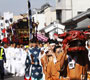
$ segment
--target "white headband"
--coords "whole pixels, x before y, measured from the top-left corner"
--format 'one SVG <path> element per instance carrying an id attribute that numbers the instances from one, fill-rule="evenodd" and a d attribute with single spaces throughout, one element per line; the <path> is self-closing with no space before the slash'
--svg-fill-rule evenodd
<path id="1" fill-rule="evenodd" d="M 50 45 L 55 45 L 55 43 L 51 43 Z"/>

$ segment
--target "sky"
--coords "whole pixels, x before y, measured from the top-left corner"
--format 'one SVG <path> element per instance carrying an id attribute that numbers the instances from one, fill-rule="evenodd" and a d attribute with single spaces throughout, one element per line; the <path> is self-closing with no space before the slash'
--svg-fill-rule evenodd
<path id="1" fill-rule="evenodd" d="M 27 0 L 0 0 L 0 15 L 2 15 L 4 11 L 5 12 L 9 12 L 7 11 L 12 12 L 15 14 L 13 15 L 17 15 L 21 14 L 26 13 L 28 8 L 27 7 Z M 29 0 L 31 1 L 31 5 L 32 9 L 35 8 L 39 8 L 44 4 L 48 2 L 53 6 L 55 6 L 55 0 Z"/>

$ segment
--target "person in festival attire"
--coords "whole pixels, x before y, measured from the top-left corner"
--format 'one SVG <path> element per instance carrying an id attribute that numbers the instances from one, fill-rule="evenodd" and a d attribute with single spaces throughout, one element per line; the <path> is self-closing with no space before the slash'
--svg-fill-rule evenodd
<path id="1" fill-rule="evenodd" d="M 40 47 L 39 49 L 35 40 L 33 40 L 33 46 L 32 50 L 30 50 L 32 57 L 31 56 L 32 61 L 31 64 L 32 62 L 31 75 L 31 80 L 43 80 L 42 77 L 43 76 L 42 72 L 42 68 L 39 61 L 39 56 L 41 49 L 40 51 Z"/>
<path id="2" fill-rule="evenodd" d="M 43 70 L 43 79 L 46 80 L 47 80 L 46 74 L 46 70 L 48 62 L 48 58 L 47 54 L 49 54 L 49 51 L 51 55 L 53 52 L 53 48 L 54 50 L 55 45 L 54 41 L 49 39 L 41 50 L 41 56 L 42 54 L 41 61 L 41 62 Z"/>
<path id="3" fill-rule="evenodd" d="M 42 65 L 43 75 L 43 80 L 45 80 L 45 79 L 44 66 L 45 64 L 43 63 L 47 60 L 44 60 L 45 58 L 44 59 L 45 55 L 45 49 L 44 45 L 40 43 L 41 52 L 40 52 L 39 56 L 39 60 L 41 67 Z"/>
<path id="4" fill-rule="evenodd" d="M 4 63 L 3 62 L 7 63 L 6 62 L 6 58 L 4 49 L 1 47 L 1 40 L 0 43 L 0 80 L 4 80 Z"/>
<path id="5" fill-rule="evenodd" d="M 27 46 L 26 45 L 24 50 L 26 51 L 24 52 L 25 56 L 23 57 L 26 57 L 25 64 L 25 73 L 24 80 L 31 80 L 31 53 L 29 51 L 29 47 Z"/>
<path id="6" fill-rule="evenodd" d="M 8 72 L 12 74 L 13 74 L 14 77 L 15 75 L 15 66 L 16 66 L 15 62 L 16 64 L 15 59 L 16 61 L 15 56 L 15 45 L 17 45 L 13 42 L 11 42 L 10 45 L 10 47 L 8 47 L 7 52 L 7 57 L 8 61 L 7 59 L 8 63 Z"/>
<path id="7" fill-rule="evenodd" d="M 71 31 L 67 32 L 61 35 L 58 36 L 63 39 L 64 39 L 62 43 L 63 43 L 63 48 L 67 45 L 65 44 L 69 44 L 69 49 L 68 47 L 67 56 L 68 54 L 67 59 L 66 57 L 64 64 L 65 62 L 65 69 L 63 70 L 63 74 L 64 73 L 66 72 L 66 75 L 63 76 L 71 78 L 69 79 L 71 80 L 85 80 L 87 77 L 87 73 L 89 66 L 88 68 L 89 63 L 88 56 L 88 52 L 85 46 L 85 43 L 87 39 L 86 35 L 81 31 L 73 30 Z M 66 70 L 65 72 L 64 70 Z"/>
<path id="8" fill-rule="evenodd" d="M 48 51 L 48 49 L 44 49 L 46 50 L 42 50 L 41 52 L 42 58 L 41 56 L 41 61 L 43 72 L 43 80 L 47 80 L 45 74 L 46 76 L 46 69 L 48 61 L 48 55 L 47 57 Z"/>
<path id="9" fill-rule="evenodd" d="M 55 56 L 52 55 L 54 54 L 48 54 L 48 61 L 46 73 L 47 80 L 60 80 L 60 71 L 64 63 L 67 52 L 68 46 L 68 44 L 63 51 L 60 51 L 60 49 L 58 46 L 59 49 L 57 50 L 56 48 L 56 52 L 57 56 L 56 54 L 56 59 L 55 61 Z"/>
<path id="10" fill-rule="evenodd" d="M 56 67 L 53 61 L 54 59 L 52 54 L 49 54 L 48 57 L 48 62 L 46 70 L 46 73 L 45 77 L 46 75 L 46 80 L 60 80 L 59 77 L 59 72 L 57 72 Z"/>
<path id="11" fill-rule="evenodd" d="M 20 49 L 20 51 L 22 56 L 21 57 L 21 64 L 20 75 L 18 76 L 24 76 L 25 74 L 25 62 L 27 54 L 25 50 L 26 49 L 23 44 L 22 46 L 21 44 Z"/>
<path id="12" fill-rule="evenodd" d="M 16 43 L 15 54 L 15 62 L 16 64 L 15 68 L 16 76 L 21 76 L 22 72 L 21 74 L 21 66 L 22 68 L 21 62 L 22 54 L 20 48 L 20 44 L 18 43 Z"/>

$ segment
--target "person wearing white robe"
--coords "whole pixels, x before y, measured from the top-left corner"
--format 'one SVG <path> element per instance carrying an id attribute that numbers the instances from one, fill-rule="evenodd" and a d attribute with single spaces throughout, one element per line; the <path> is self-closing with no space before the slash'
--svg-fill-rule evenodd
<path id="1" fill-rule="evenodd" d="M 7 51 L 8 61 L 8 71 L 14 75 L 15 75 L 15 64 L 16 66 L 15 61 L 15 43 L 11 43 L 11 45 L 8 49 Z"/>
<path id="2" fill-rule="evenodd" d="M 6 57 L 7 60 L 6 65 L 8 73 L 11 73 L 11 69 L 10 68 L 11 64 L 10 60 L 11 62 L 11 55 L 12 51 L 11 53 L 11 47 L 9 47 L 8 46 L 6 55 L 7 59 Z"/>
<path id="3" fill-rule="evenodd" d="M 25 62 L 27 54 L 26 51 L 22 49 L 22 52 L 21 63 L 20 76 L 24 76 L 25 74 Z"/>
<path id="4" fill-rule="evenodd" d="M 16 54 L 16 76 L 24 76 L 25 71 L 24 73 L 25 68 L 24 70 L 25 67 L 24 65 L 25 63 L 26 55 L 23 49 L 19 47 L 21 46 L 17 45 L 16 50 L 15 48 L 16 52 L 15 50 Z"/>
<path id="5" fill-rule="evenodd" d="M 20 75 L 21 63 L 21 59 L 22 55 L 20 49 L 20 47 L 17 43 L 17 47 L 15 49 L 15 55 L 16 61 L 15 59 L 16 63 L 15 61 L 16 65 L 15 68 L 16 76 L 19 76 Z"/>

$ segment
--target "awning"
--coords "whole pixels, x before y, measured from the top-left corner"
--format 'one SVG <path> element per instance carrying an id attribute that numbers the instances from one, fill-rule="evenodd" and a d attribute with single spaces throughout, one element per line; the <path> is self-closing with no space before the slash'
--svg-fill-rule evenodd
<path id="1" fill-rule="evenodd" d="M 37 34 L 37 39 L 41 41 L 45 42 L 49 39 L 47 37 L 41 34 Z M 35 35 L 36 37 L 36 34 Z"/>

